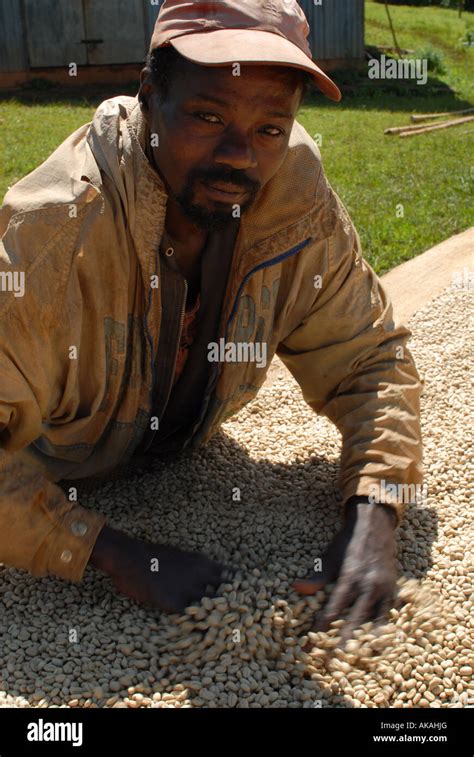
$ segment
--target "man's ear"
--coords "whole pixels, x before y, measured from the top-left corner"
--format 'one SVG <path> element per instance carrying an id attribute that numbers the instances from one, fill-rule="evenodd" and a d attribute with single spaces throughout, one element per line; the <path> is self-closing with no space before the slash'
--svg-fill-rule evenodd
<path id="1" fill-rule="evenodd" d="M 151 78 L 151 71 L 146 67 L 140 71 L 140 85 L 138 93 L 138 98 L 143 115 L 147 118 L 149 117 L 150 111 L 149 99 L 153 93 L 153 86 Z"/>

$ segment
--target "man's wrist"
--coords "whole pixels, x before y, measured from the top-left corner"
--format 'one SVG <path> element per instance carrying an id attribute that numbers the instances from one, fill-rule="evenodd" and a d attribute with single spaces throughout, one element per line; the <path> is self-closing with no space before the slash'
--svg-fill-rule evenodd
<path id="1" fill-rule="evenodd" d="M 394 528 L 396 528 L 398 524 L 398 516 L 396 510 L 390 505 L 379 503 L 373 503 L 370 501 L 368 496 L 360 495 L 354 495 L 345 503 L 345 518 L 348 520 L 357 516 L 358 505 L 374 509 L 381 510 L 387 514 L 387 519 L 392 523 Z"/>
<path id="2" fill-rule="evenodd" d="M 106 525 L 104 525 L 97 538 L 89 560 L 89 564 L 96 568 L 105 572 L 109 573 L 114 565 L 115 559 L 119 549 L 119 543 L 122 533 Z"/>

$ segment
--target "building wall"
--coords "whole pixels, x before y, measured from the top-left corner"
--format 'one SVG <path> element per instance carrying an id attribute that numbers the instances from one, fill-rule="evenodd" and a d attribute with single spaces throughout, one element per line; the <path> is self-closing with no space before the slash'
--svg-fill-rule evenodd
<path id="1" fill-rule="evenodd" d="M 313 0 L 298 0 L 304 11 L 310 26 L 309 42 L 315 60 L 350 59 L 364 58 L 364 0 L 322 0 L 321 5 L 315 5 Z"/>
<path id="2" fill-rule="evenodd" d="M 158 12 L 163 0 L 0 0 L 0 72 L 16 72 L 57 67 L 67 67 L 72 61 L 80 66 L 92 66 L 143 62 Z M 364 0 L 321 0 L 321 5 L 315 5 L 316 0 L 299 0 L 310 24 L 310 46 L 316 60 L 332 62 L 364 58 Z"/>
<path id="3" fill-rule="evenodd" d="M 20 0 L 0 0 L 0 71 L 20 71 L 25 70 L 28 66 L 28 61 L 26 51 L 26 42 L 24 34 Z"/>

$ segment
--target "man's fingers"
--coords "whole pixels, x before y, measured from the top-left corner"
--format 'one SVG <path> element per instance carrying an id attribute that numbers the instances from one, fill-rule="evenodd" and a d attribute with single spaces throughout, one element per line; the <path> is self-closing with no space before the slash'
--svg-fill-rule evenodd
<path id="1" fill-rule="evenodd" d="M 351 638 L 355 629 L 367 622 L 372 621 L 375 626 L 379 626 L 386 622 L 388 613 L 393 604 L 394 598 L 392 593 L 385 593 L 377 599 L 374 591 L 367 591 L 356 602 L 348 618 L 341 635 L 341 640 L 344 644 Z"/>
<path id="2" fill-rule="evenodd" d="M 373 594 L 367 592 L 360 596 L 355 603 L 351 611 L 341 634 L 341 643 L 344 644 L 352 637 L 354 630 L 369 620 L 373 615 L 374 601 Z"/>
<path id="3" fill-rule="evenodd" d="M 337 584 L 325 609 L 321 615 L 317 617 L 312 630 L 316 632 L 328 630 L 331 623 L 340 618 L 345 609 L 351 605 L 353 601 L 353 585 L 346 581 L 343 581 Z"/>
<path id="4" fill-rule="evenodd" d="M 228 583 L 233 581 L 236 575 L 240 569 L 238 566 L 230 564 L 226 564 L 222 566 L 222 570 L 220 578 L 222 583 Z"/>
<path id="5" fill-rule="evenodd" d="M 393 595 L 386 597 L 384 597 L 377 602 L 374 609 L 374 625 L 379 626 L 384 624 L 388 619 L 388 615 L 390 610 L 394 605 L 395 599 Z"/>

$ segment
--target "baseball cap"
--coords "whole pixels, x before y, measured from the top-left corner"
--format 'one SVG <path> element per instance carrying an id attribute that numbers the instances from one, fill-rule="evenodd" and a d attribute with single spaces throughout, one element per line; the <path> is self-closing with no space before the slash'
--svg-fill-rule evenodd
<path id="1" fill-rule="evenodd" d="M 182 56 L 198 64 L 213 66 L 236 63 L 250 63 L 266 65 L 281 65 L 302 69 L 311 74 L 316 85 L 329 99 L 338 102 L 343 98 L 338 87 L 313 60 L 308 41 L 309 27 L 305 14 L 296 0 L 166 0 L 161 7 L 154 29 L 150 46 L 150 50 L 171 44 Z"/>

